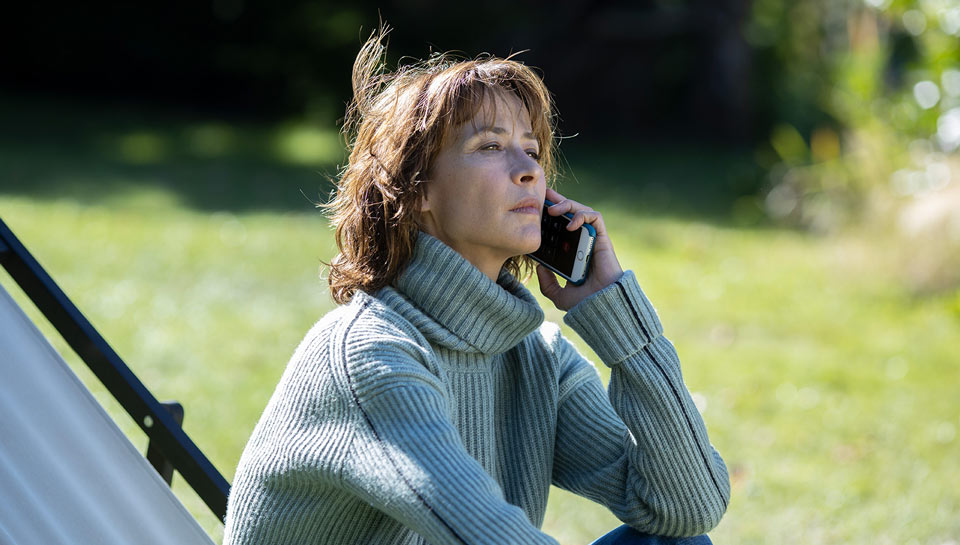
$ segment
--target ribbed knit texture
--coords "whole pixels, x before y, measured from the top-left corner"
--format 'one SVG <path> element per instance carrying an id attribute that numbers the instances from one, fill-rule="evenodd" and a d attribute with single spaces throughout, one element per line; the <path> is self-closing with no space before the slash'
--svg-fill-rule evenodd
<path id="1" fill-rule="evenodd" d="M 703 422 L 681 378 L 679 360 L 632 272 L 573 308 L 564 319 L 612 369 L 608 393 L 595 370 L 544 316 L 531 294 L 506 272 L 494 283 L 442 242 L 421 232 L 410 265 L 393 286 L 371 295 L 359 291 L 350 303 L 329 313 L 312 328 L 296 351 L 242 454 L 229 499 L 223 544 L 522 544 L 557 543 L 540 530 L 551 483 L 606 505 L 620 519 L 644 532 L 670 536 L 699 535 L 718 524 L 729 499 L 729 480 L 722 459 L 710 445 Z"/>

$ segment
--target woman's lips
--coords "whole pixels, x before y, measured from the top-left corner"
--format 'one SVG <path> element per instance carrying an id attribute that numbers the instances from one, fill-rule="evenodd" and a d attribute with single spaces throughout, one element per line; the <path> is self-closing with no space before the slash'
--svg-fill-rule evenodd
<path id="1" fill-rule="evenodd" d="M 538 199 L 534 197 L 528 197 L 517 202 L 514 208 L 509 211 L 523 214 L 540 215 L 543 203 L 543 199 Z"/>
<path id="2" fill-rule="evenodd" d="M 525 214 L 539 215 L 540 211 L 537 207 L 533 206 L 523 206 L 519 207 L 509 210 L 513 212 Z"/>

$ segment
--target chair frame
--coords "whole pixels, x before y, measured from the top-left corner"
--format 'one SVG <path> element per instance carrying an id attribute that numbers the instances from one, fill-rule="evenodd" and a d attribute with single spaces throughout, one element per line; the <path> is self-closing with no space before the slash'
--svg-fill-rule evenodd
<path id="1" fill-rule="evenodd" d="M 0 263 L 80 358 L 91 370 L 149 438 L 148 459 L 164 480 L 170 485 L 173 468 L 178 471 L 220 521 L 224 520 L 230 485 L 181 428 L 183 413 L 179 404 L 159 402 L 59 287 L 0 218 Z"/>

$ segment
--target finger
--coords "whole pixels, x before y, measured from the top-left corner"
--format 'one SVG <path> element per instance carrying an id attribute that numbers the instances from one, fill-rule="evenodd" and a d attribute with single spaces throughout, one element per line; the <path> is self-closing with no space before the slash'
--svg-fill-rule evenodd
<path id="1" fill-rule="evenodd" d="M 558 203 L 567 199 L 552 188 L 546 188 L 546 199 L 554 203 Z"/>
<path id="2" fill-rule="evenodd" d="M 590 211 L 590 208 L 578 202 L 571 199 L 566 199 L 557 203 L 548 209 L 550 214 L 556 216 L 568 213 L 575 213 L 582 210 L 586 211 Z"/>
<path id="3" fill-rule="evenodd" d="M 572 203 L 565 199 L 558 201 L 554 201 L 554 204 L 547 209 L 549 214 L 553 216 L 559 216 L 566 213 L 571 209 Z"/>
<path id="4" fill-rule="evenodd" d="M 588 223 L 592 224 L 600 220 L 600 215 L 598 212 L 588 209 L 577 211 L 567 226 L 567 230 L 573 231 L 580 228 L 584 223 Z"/>
<path id="5" fill-rule="evenodd" d="M 548 188 L 545 197 L 553 203 L 555 203 L 548 208 L 548 213 L 553 216 L 558 216 L 566 213 L 572 211 L 577 204 L 552 189 Z"/>
<path id="6" fill-rule="evenodd" d="M 541 264 L 537 264 L 536 271 L 541 292 L 549 299 L 555 302 L 556 299 L 560 292 L 561 288 L 554 273 Z"/>

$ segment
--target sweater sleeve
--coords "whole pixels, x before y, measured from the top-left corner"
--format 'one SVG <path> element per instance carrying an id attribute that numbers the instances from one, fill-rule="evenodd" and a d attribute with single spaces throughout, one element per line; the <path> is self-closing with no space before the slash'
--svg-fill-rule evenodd
<path id="1" fill-rule="evenodd" d="M 564 372 L 558 416 L 553 484 L 608 506 L 618 518 L 641 531 L 664 536 L 691 536 L 705 533 L 718 524 L 729 502 L 730 486 L 725 464 L 709 442 L 705 426 L 682 379 L 679 360 L 672 344 L 662 334 L 662 326 L 650 302 L 642 292 L 630 270 L 618 281 L 578 304 L 564 318 L 612 370 L 608 392 L 593 368 L 562 336 L 554 341 L 554 348 Z"/>
<path id="2" fill-rule="evenodd" d="M 421 361 L 424 350 L 406 339 L 381 335 L 349 334 L 344 343 L 344 377 L 358 420 L 351 448 L 351 454 L 342 471 L 343 486 L 363 500 L 417 533 L 432 545 L 455 544 L 556 544 L 555 540 L 542 533 L 531 523 L 522 509 L 506 502 L 500 486 L 465 449 L 458 432 L 450 420 L 447 399 L 440 382 Z"/>

